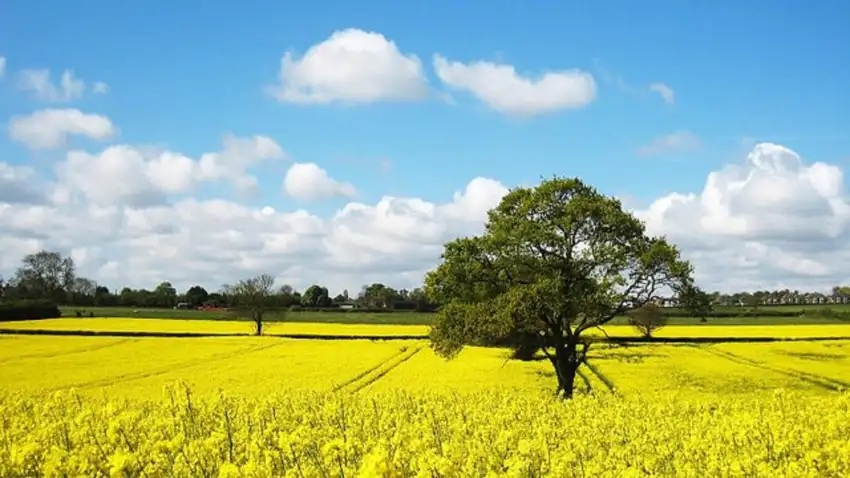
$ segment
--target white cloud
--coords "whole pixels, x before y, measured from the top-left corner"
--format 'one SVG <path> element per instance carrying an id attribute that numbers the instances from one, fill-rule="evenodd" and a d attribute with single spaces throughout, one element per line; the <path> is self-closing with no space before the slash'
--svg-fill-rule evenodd
<path id="1" fill-rule="evenodd" d="M 674 90 L 667 85 L 663 83 L 654 83 L 649 86 L 650 91 L 654 92 L 660 95 L 664 102 L 668 104 L 675 104 L 675 94 Z"/>
<path id="2" fill-rule="evenodd" d="M 84 113 L 76 109 L 46 109 L 37 111 L 29 115 L 13 117 L 10 121 L 8 129 L 9 136 L 12 140 L 24 143 L 32 149 L 54 149 L 64 147 L 67 143 L 69 136 L 82 136 L 95 140 L 101 141 L 111 138 L 116 135 L 118 131 L 109 118 L 102 115 Z"/>
<path id="3" fill-rule="evenodd" d="M 82 97 L 85 89 L 85 82 L 81 79 L 75 78 L 72 70 L 65 69 L 61 75 L 60 82 L 58 86 L 52 83 L 49 69 L 28 69 L 20 72 L 19 79 L 19 86 L 22 90 L 31 92 L 36 98 L 44 101 L 55 102 L 68 102 Z"/>
<path id="4" fill-rule="evenodd" d="M 106 83 L 102 81 L 96 81 L 92 86 L 92 91 L 97 94 L 104 94 L 108 93 L 109 89 L 109 85 Z"/>
<path id="5" fill-rule="evenodd" d="M 119 145 L 110 147 L 98 154 L 91 154 L 81 151 L 68 152 L 67 159 L 56 166 L 56 173 L 63 186 L 83 194 L 90 203 L 101 206 L 117 204 L 125 204 L 137 206 L 145 206 L 164 202 L 166 195 L 188 192 L 195 183 L 196 164 L 188 157 L 167 152 L 151 156 L 140 150 L 126 145 Z"/>
<path id="6" fill-rule="evenodd" d="M 671 194 L 656 200 L 647 209 L 637 212 L 646 222 L 649 232 L 665 234 L 693 260 L 698 275 L 709 287 L 728 291 L 743 288 L 782 288 L 823 289 L 850 280 L 850 204 L 843 186 L 843 171 L 836 166 L 821 163 L 807 164 L 792 150 L 775 144 L 761 143 L 754 147 L 742 165 L 731 165 L 710 174 L 701 193 Z"/>
<path id="7" fill-rule="evenodd" d="M 7 61 L 5 57 L 0 56 L 0 79 L 4 78 L 6 69 L 6 63 Z"/>
<path id="8" fill-rule="evenodd" d="M 222 199 L 197 200 L 187 196 L 201 180 L 229 180 L 223 168 L 245 173 L 262 158 L 281 157 L 283 152 L 270 138 L 227 138 L 220 152 L 208 154 L 206 174 L 202 162 L 176 153 L 114 146 L 96 155 L 73 151 L 57 169 L 57 183 L 47 185 L 32 168 L 0 163 L 0 264 L 0 274 L 11 275 L 23 254 L 45 247 L 73 254 L 80 262 L 79 272 L 111 287 L 152 287 L 166 277 L 183 289 L 197 282 L 213 289 L 220 284 L 266 271 L 300 288 L 319 282 L 336 291 L 379 280 L 400 288 L 420 285 L 425 272 L 436 264 L 446 240 L 481 232 L 488 212 L 508 190 L 497 180 L 476 177 L 452 197 L 430 202 L 421 198 L 386 196 L 374 203 L 350 202 L 332 214 L 320 216 L 303 210 L 285 210 L 275 203 L 250 206 Z M 772 288 L 823 289 L 850 281 L 850 205 L 839 166 L 806 162 L 794 152 L 777 144 L 757 144 L 742 163 L 729 165 L 709 174 L 701 191 L 665 195 L 636 210 L 652 234 L 666 234 L 695 265 L 699 284 L 707 288 L 726 291 Z M 304 176 L 313 181 L 317 167 L 308 167 Z M 34 191 L 44 191 L 43 195 L 27 196 Z"/>
<path id="9" fill-rule="evenodd" d="M 283 186 L 286 193 L 293 197 L 306 201 L 315 201 L 337 196 L 348 197 L 354 197 L 356 193 L 354 186 L 348 183 L 338 181 L 331 178 L 326 171 L 314 163 L 294 163 L 289 168 L 284 179 Z"/>
<path id="10" fill-rule="evenodd" d="M 402 53 L 395 43 L 378 33 L 354 29 L 348 29 L 335 32 L 326 40 L 309 48 L 299 60 L 289 51 L 283 55 L 279 77 L 280 84 L 270 88 L 270 92 L 281 102 L 309 104 L 326 104 L 336 102 L 355 104 L 382 101 L 415 100 L 427 96 L 427 86 L 420 59 L 415 55 Z"/>
<path id="11" fill-rule="evenodd" d="M 201 178 L 205 180 L 230 180 L 241 192 L 249 192 L 255 190 L 257 186 L 256 178 L 247 173 L 248 169 L 264 161 L 285 158 L 285 153 L 277 143 L 269 137 L 256 135 L 249 138 L 239 138 L 229 133 L 223 138 L 222 149 L 218 152 L 205 154 L 201 156 L 198 167 Z"/>
<path id="12" fill-rule="evenodd" d="M 39 191 L 33 168 L 25 166 L 18 166 L 3 162 L 0 162 L 0 204 L 4 203 L 11 204 L 24 204 L 41 203 L 46 199 L 43 194 Z"/>
<path id="13" fill-rule="evenodd" d="M 637 152 L 639 156 L 651 156 L 680 153 L 696 150 L 701 146 L 701 141 L 697 135 L 687 131 L 679 131 L 667 135 L 655 138 L 648 144 L 640 148 Z"/>
<path id="14" fill-rule="evenodd" d="M 241 192 L 256 187 L 258 180 L 247 171 L 262 161 L 281 158 L 285 155 L 279 145 L 270 138 L 263 136 L 240 138 L 228 134 L 224 138 L 221 151 L 205 153 L 197 161 L 177 152 L 147 150 L 127 145 L 112 146 L 97 154 L 91 154 L 81 151 L 68 152 L 66 160 L 56 165 L 56 175 L 71 194 L 79 193 L 90 203 L 101 206 L 115 204 L 142 207 L 166 203 L 169 196 L 189 194 L 197 184 L 206 181 L 229 181 Z"/>
<path id="15" fill-rule="evenodd" d="M 434 56 L 434 66 L 437 75 L 443 83 L 453 88 L 468 92 L 492 109 L 504 114 L 523 117 L 533 116 L 557 111 L 584 107 L 596 98 L 596 82 L 591 74 L 577 69 L 548 72 L 536 78 L 524 77 L 518 74 L 513 66 L 481 61 L 467 64 L 448 60 L 439 55 Z"/>
<path id="16" fill-rule="evenodd" d="M 379 281 L 399 287 L 420 286 L 424 273 L 438 261 L 444 242 L 454 237 L 479 233 L 487 210 L 495 205 L 508 189 L 495 181 L 477 177 L 448 203 L 433 203 L 417 198 L 383 197 L 375 205 L 351 202 L 326 219 L 298 209 L 290 212 L 276 211 L 272 206 L 250 207 L 219 199 L 201 201 L 187 198 L 148 207 L 122 205 L 116 202 L 56 204 L 38 206 L 0 204 L 0 246 L 5 252 L 0 259 L 0 270 L 10 275 L 22 254 L 44 247 L 77 252 L 77 256 L 85 259 L 78 272 L 113 287 L 130 286 L 152 287 L 165 277 L 183 289 L 197 282 L 214 289 L 220 284 L 263 272 L 302 288 L 312 283 L 326 284 L 333 290 L 356 290 L 364 283 Z M 109 180 L 114 182 L 131 176 L 124 170 L 117 170 Z M 132 171 L 141 175 L 141 168 Z"/>

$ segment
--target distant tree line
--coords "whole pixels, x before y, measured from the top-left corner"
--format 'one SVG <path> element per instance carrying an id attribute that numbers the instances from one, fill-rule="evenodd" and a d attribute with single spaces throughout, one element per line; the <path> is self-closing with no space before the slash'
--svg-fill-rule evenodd
<path id="1" fill-rule="evenodd" d="M 150 289 L 125 287 L 113 290 L 90 279 L 77 275 L 73 259 L 58 252 L 43 250 L 25 256 L 13 276 L 5 280 L 0 275 L 0 299 L 6 306 L 0 310 L 10 310 L 12 301 L 27 304 L 24 310 L 39 310 L 38 317 L 52 315 L 50 303 L 66 306 L 85 307 L 185 308 L 232 308 L 238 304 L 240 282 L 222 285 L 219 289 L 211 292 L 201 285 L 193 285 L 181 293 L 167 280 Z M 829 294 L 791 290 L 744 292 L 731 294 L 709 293 L 694 287 L 690 300 L 675 299 L 647 315 L 641 311 L 638 320 L 646 321 L 648 317 L 682 317 L 799 316 L 799 311 L 770 305 L 822 305 L 850 303 L 850 287 L 836 285 Z M 278 309 L 338 312 L 351 311 L 389 312 L 394 311 L 433 312 L 441 305 L 427 296 L 423 288 L 397 289 L 378 282 L 363 286 L 353 297 L 346 289 L 332 297 L 327 287 L 315 284 L 300 292 L 287 284 L 272 288 L 264 300 L 267 307 Z M 665 319 L 660 318 L 651 320 L 656 323 Z"/>
<path id="2" fill-rule="evenodd" d="M 77 276 L 74 260 L 58 252 L 46 250 L 24 256 L 20 267 L 8 281 L 0 277 L 0 298 L 5 302 L 18 301 L 47 300 L 65 306 L 92 307 L 180 308 L 230 308 L 236 305 L 242 289 L 243 281 L 223 285 L 216 291 L 211 292 L 201 285 L 193 285 L 181 293 L 168 281 L 163 281 L 152 289 L 135 289 L 127 287 L 113 290 L 88 278 Z M 347 289 L 332 297 L 327 287 L 316 284 L 310 286 L 301 292 L 286 284 L 267 291 L 267 305 L 274 308 L 335 310 L 348 309 L 384 311 L 402 311 L 431 312 L 435 310 L 435 305 L 429 301 L 421 287 L 411 290 L 395 288 L 379 283 L 362 286 L 358 294 L 351 296 Z"/>

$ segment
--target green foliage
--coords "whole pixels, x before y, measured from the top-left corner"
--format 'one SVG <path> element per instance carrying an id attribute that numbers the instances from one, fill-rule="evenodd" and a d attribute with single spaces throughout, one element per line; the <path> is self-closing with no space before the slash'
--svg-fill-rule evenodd
<path id="1" fill-rule="evenodd" d="M 307 288 L 301 296 L 301 304 L 306 307 L 327 307 L 331 305 L 332 301 L 329 295 L 328 289 L 319 285 L 314 284 Z"/>
<path id="2" fill-rule="evenodd" d="M 680 258 L 678 250 L 663 238 L 647 236 L 642 223 L 623 209 L 618 200 L 604 196 L 580 180 L 555 177 L 534 188 L 513 189 L 489 215 L 484 234 L 478 237 L 462 238 L 446 244 L 442 263 L 426 276 L 426 290 L 431 301 L 446 304 L 437 315 L 432 332 L 432 347 L 442 355 L 453 358 L 464 345 L 517 337 L 537 337 L 540 349 L 554 348 L 556 356 L 550 356 L 563 391 L 571 395 L 575 373 L 586 352 L 586 345 L 579 348 L 581 334 L 658 298 L 663 290 L 680 290 L 691 282 L 691 266 Z"/>
<path id="3" fill-rule="evenodd" d="M 55 302 L 45 299 L 38 299 L 34 300 L 0 301 L 0 321 L 10 321 L 55 318 L 61 317 L 61 313 L 59 308 Z"/>
<path id="4" fill-rule="evenodd" d="M 834 319 L 845 322 L 850 322 L 850 311 L 844 310 L 837 310 L 826 307 L 822 307 L 818 308 L 806 309 L 803 314 L 808 317 L 817 317 Z"/>
<path id="5" fill-rule="evenodd" d="M 189 288 L 185 294 L 185 299 L 191 306 L 196 307 L 200 306 L 206 302 L 209 298 L 209 294 L 205 288 L 199 285 L 196 285 Z"/>

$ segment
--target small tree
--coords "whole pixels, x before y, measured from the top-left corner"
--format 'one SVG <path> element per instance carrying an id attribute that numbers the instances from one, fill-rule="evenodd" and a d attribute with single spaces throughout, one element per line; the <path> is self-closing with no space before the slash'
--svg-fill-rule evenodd
<path id="1" fill-rule="evenodd" d="M 263 331 L 264 318 L 264 314 L 269 311 L 272 306 L 272 300 L 274 282 L 274 278 L 266 273 L 252 278 L 243 280 L 233 285 L 223 286 L 222 289 L 226 290 L 234 306 L 232 309 L 234 313 L 247 318 L 253 321 L 255 326 L 255 335 L 262 335 Z"/>
<path id="2" fill-rule="evenodd" d="M 630 324 L 638 330 L 644 338 L 651 338 L 654 332 L 667 324 L 667 319 L 661 307 L 654 303 L 648 303 L 632 311 L 629 318 Z"/>
<path id="3" fill-rule="evenodd" d="M 706 317 L 711 314 L 714 308 L 714 301 L 711 294 L 705 292 L 698 287 L 688 284 L 683 287 L 679 294 L 679 301 L 681 305 L 691 317 L 699 317 L 702 322 L 707 322 Z"/>
<path id="4" fill-rule="evenodd" d="M 425 278 L 429 298 L 443 305 L 431 330 L 432 347 L 443 356 L 453 358 L 465 344 L 504 342 L 520 337 L 518 344 L 524 347 L 527 340 L 535 340 L 555 369 L 559 390 L 566 397 L 572 397 L 578 367 L 585 361 L 590 342 L 584 339 L 584 332 L 604 324 L 634 307 L 640 307 L 659 298 L 663 290 L 677 290 L 690 280 L 691 266 L 680 259 L 678 250 L 663 238 L 646 236 L 643 224 L 623 209 L 618 200 L 604 196 L 578 179 L 552 178 L 533 188 L 514 188 L 489 215 L 484 234 L 477 237 L 461 238 L 446 244 L 441 264 Z"/>

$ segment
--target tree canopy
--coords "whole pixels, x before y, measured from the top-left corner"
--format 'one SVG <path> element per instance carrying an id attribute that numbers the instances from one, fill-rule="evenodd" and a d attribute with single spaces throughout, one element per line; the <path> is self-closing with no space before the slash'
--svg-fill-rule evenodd
<path id="1" fill-rule="evenodd" d="M 264 316 L 267 311 L 273 308 L 270 299 L 274 291 L 274 278 L 268 274 L 263 274 L 247 279 L 241 280 L 235 284 L 222 286 L 223 290 L 233 297 L 234 306 L 231 310 L 235 313 L 248 318 L 254 322 L 256 335 L 263 335 Z"/>
<path id="2" fill-rule="evenodd" d="M 662 293 L 672 293 L 691 283 L 691 266 L 680 258 L 679 250 L 663 238 L 647 236 L 643 223 L 623 209 L 619 200 L 604 196 L 578 179 L 553 177 L 532 188 L 517 188 L 508 193 L 497 207 L 490 211 L 484 233 L 479 236 L 458 239 L 446 244 L 441 264 L 426 276 L 426 288 L 431 298 L 445 305 L 438 314 L 432 329 L 432 348 L 450 359 L 466 344 L 506 341 L 520 337 L 535 341 L 555 368 L 559 391 L 572 397 L 575 374 L 586 357 L 589 343 L 581 337 L 585 331 L 603 325 L 615 317 L 660 298 Z"/>
<path id="3" fill-rule="evenodd" d="M 64 300 L 67 293 L 72 290 L 76 278 L 74 260 L 69 256 L 64 258 L 59 252 L 45 251 L 40 251 L 36 253 L 26 255 L 22 260 L 21 266 L 15 274 L 14 281 L 25 297 L 49 298 L 58 302 Z"/>
<path id="4" fill-rule="evenodd" d="M 660 306 L 651 302 L 632 311 L 630 318 L 630 324 L 636 328 L 644 338 L 651 338 L 654 332 L 666 325 L 667 319 Z"/>

